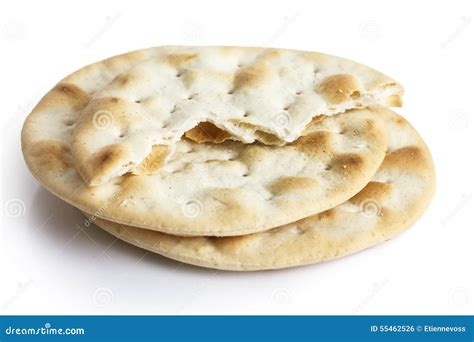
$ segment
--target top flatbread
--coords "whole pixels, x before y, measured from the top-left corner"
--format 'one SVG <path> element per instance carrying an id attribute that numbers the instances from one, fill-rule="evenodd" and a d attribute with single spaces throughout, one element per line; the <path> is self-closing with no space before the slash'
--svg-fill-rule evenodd
<path id="1" fill-rule="evenodd" d="M 221 133 L 215 143 L 230 139 L 248 143 L 258 141 L 270 145 L 282 145 L 296 140 L 315 116 L 337 114 L 352 108 L 363 108 L 371 104 L 400 105 L 400 97 L 403 91 L 402 87 L 392 79 L 366 66 L 341 58 L 318 53 L 292 50 L 230 47 L 161 47 L 157 55 L 122 72 L 105 87 L 94 95 L 74 129 L 72 145 L 72 155 L 79 172 L 89 186 L 99 185 L 131 171 L 136 174 L 156 173 L 174 151 L 174 145 L 188 131 L 203 123 L 219 129 Z M 159 148 L 160 161 L 153 170 L 144 169 L 142 162 Z"/>
<path id="2" fill-rule="evenodd" d="M 163 151 L 157 145 L 140 166 L 146 173 L 158 167 L 158 173 L 148 176 L 127 175 L 115 178 L 100 186 L 90 187 L 86 185 L 75 168 L 70 148 L 73 129 L 81 113 L 95 93 L 105 86 L 120 73 L 152 57 L 160 48 L 140 51 L 120 56 L 86 67 L 67 77 L 51 90 L 34 109 L 25 122 L 22 133 L 22 146 L 25 159 L 34 176 L 49 190 L 73 205 L 96 216 L 123 223 L 178 235 L 213 235 L 220 236 L 237 235 L 259 231 L 287 223 L 329 208 L 342 202 L 360 190 L 368 181 L 382 161 L 386 145 L 383 124 L 372 111 L 362 110 L 336 115 L 313 125 L 306 136 L 287 146 L 277 147 L 260 144 L 245 145 L 239 142 L 227 141 L 218 145 L 197 144 L 187 140 L 180 141 L 172 158 L 162 167 Z M 101 160 L 105 162 L 113 157 L 113 153 L 104 153 Z"/>
<path id="3" fill-rule="evenodd" d="M 317 215 L 280 227 L 263 232 L 244 236 L 219 238 L 193 237 L 179 237 L 97 219 L 95 223 L 116 237 L 140 247 L 176 260 L 196 265 L 226 270 L 259 270 L 283 268 L 319 262 L 347 255 L 388 240 L 405 230 L 419 218 L 433 197 L 435 189 L 435 171 L 429 150 L 414 128 L 403 118 L 387 109 L 377 108 L 378 113 L 385 119 L 388 132 L 388 152 L 380 168 L 372 180 L 362 191 L 345 203 Z"/>

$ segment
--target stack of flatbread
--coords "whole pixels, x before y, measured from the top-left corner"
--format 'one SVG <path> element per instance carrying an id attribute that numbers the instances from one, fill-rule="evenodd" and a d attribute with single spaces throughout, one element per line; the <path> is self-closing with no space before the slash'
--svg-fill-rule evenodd
<path id="1" fill-rule="evenodd" d="M 46 94 L 28 117 L 21 132 L 23 153 L 30 171 L 47 190 L 84 212 L 86 225 L 95 224 L 120 239 L 145 249 L 185 263 L 226 270 L 258 270 L 282 268 L 315 263 L 350 254 L 385 241 L 405 230 L 421 216 L 434 194 L 435 176 L 430 152 L 417 132 L 404 118 L 387 108 L 401 106 L 402 86 L 380 72 L 346 59 L 314 52 L 263 48 L 166 46 L 131 52 L 84 67 L 65 78 Z"/>

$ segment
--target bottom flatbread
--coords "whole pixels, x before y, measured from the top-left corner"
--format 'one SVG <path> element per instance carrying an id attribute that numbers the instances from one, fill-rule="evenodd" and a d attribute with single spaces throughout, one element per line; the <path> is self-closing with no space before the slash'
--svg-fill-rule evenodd
<path id="1" fill-rule="evenodd" d="M 384 242 L 405 230 L 419 218 L 428 205 L 435 192 L 435 176 L 434 167 L 429 150 L 417 132 L 403 117 L 385 108 L 377 107 L 375 109 L 385 121 L 388 135 L 388 151 L 383 163 L 370 183 L 354 197 L 337 207 L 299 221 L 262 232 L 243 236 L 225 237 L 180 237 L 153 231 L 115 223 L 101 219 L 93 220 L 97 225 L 118 238 L 142 248 L 179 261 L 199 266 L 225 270 L 248 271 L 284 268 L 320 262 L 344 256 Z"/>

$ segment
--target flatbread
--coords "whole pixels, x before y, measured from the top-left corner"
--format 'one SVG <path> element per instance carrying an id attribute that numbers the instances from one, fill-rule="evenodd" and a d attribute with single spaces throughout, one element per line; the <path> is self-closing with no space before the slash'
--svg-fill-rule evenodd
<path id="1" fill-rule="evenodd" d="M 169 158 L 169 146 L 155 145 L 134 174 L 114 178 L 102 186 L 88 187 L 77 172 L 71 152 L 72 133 L 82 111 L 100 90 L 132 67 L 163 53 L 163 48 L 152 48 L 115 57 L 86 67 L 65 78 L 43 98 L 26 120 L 22 133 L 22 147 L 26 162 L 34 176 L 50 191 L 71 204 L 93 215 L 117 222 L 179 235 L 206 235 L 225 236 L 246 234 L 275 227 L 327 209 L 342 202 L 360 190 L 368 181 L 382 161 L 386 144 L 382 125 L 372 112 L 363 110 L 337 115 L 322 121 L 318 116 L 312 135 L 284 147 L 265 146 L 261 144 L 245 145 L 239 142 L 227 141 L 217 147 L 204 144 L 195 144 L 185 139 L 176 144 L 173 158 Z M 111 150 L 101 155 L 100 160 L 104 168 L 114 157 L 116 151 Z M 186 164 L 178 159 L 185 154 Z M 136 176 L 156 173 L 152 176 Z"/>
<path id="2" fill-rule="evenodd" d="M 162 47 L 160 53 L 120 74 L 104 88 L 93 96 L 73 131 L 72 152 L 73 160 L 87 185 L 96 186 L 129 172 L 143 174 L 142 162 L 149 156 L 155 146 L 169 146 L 166 153 L 173 154 L 174 146 L 188 130 L 192 130 L 201 123 L 207 123 L 207 130 L 220 130 L 216 139 L 203 141 L 221 142 L 227 140 L 235 140 L 248 144 L 257 141 L 269 145 L 282 145 L 296 141 L 316 115 L 333 115 L 354 108 L 363 108 L 371 104 L 400 105 L 403 88 L 392 79 L 370 68 L 348 60 L 313 52 L 277 49 L 230 47 Z M 108 156 L 106 163 L 102 161 L 104 154 Z M 158 167 L 148 172 L 155 173 L 159 171 Z M 187 134 L 188 139 L 193 139 L 195 135 Z"/>
<path id="3" fill-rule="evenodd" d="M 435 192 L 435 175 L 433 162 L 428 148 L 413 127 L 402 117 L 387 109 L 376 108 L 380 115 L 386 122 L 388 134 L 388 152 L 382 165 L 370 183 L 358 194 L 346 202 L 334 208 L 291 224 L 254 234 L 244 236 L 219 238 L 199 237 L 179 237 L 123 225 L 100 219 L 93 221 L 100 227 L 120 239 L 142 248 L 185 263 L 218 269 L 242 271 L 275 269 L 316 263 L 344 256 L 364 249 L 390 239 L 408 228 L 419 218 L 430 202 Z"/>

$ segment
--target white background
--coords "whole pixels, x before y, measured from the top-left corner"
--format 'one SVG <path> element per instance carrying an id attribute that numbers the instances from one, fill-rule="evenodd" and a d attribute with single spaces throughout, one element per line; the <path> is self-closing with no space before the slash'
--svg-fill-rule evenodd
<path id="1" fill-rule="evenodd" d="M 473 112 L 474 86 L 474 14 L 472 1 L 421 2 L 315 1 L 164 1 L 74 1 L 15 1 L 0 4 L 0 88 L 2 206 L 0 300 L 1 313 L 14 314 L 153 314 L 173 313 L 298 314 L 474 314 L 474 250 L 473 163 L 474 131 Z M 84 228 L 81 214 L 42 189 L 27 171 L 20 150 L 20 131 L 23 121 L 36 102 L 61 78 L 84 65 L 122 52 L 161 44 L 270 46 L 312 50 L 339 55 L 367 64 L 399 80 L 406 88 L 405 104 L 400 112 L 412 122 L 430 146 L 437 168 L 437 194 L 429 209 L 418 223 L 400 237 L 352 256 L 322 264 L 288 270 L 251 273 L 217 272 L 177 263 L 120 242 L 95 227 Z"/>

